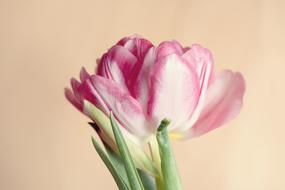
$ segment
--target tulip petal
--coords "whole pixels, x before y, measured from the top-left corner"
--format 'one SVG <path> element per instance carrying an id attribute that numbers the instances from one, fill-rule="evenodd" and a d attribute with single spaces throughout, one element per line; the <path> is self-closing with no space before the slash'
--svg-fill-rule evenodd
<path id="1" fill-rule="evenodd" d="M 138 60 L 142 60 L 145 55 L 149 49 L 153 46 L 151 42 L 145 39 L 144 39 L 137 35 L 132 35 L 132 36 L 124 38 L 117 43 L 117 45 L 120 45 L 129 50 L 132 54 L 138 58 Z"/>
<path id="2" fill-rule="evenodd" d="M 82 67 L 80 73 L 80 78 L 81 82 L 83 82 L 89 78 L 90 78 L 90 75 L 89 74 L 84 67 Z"/>
<path id="3" fill-rule="evenodd" d="M 114 81 L 102 77 L 95 75 L 90 78 L 96 90 L 102 98 L 111 111 L 112 110 L 114 114 L 120 123 L 128 130 L 139 137 L 143 138 L 148 135 L 148 126 L 147 121 L 144 114 L 141 106 L 129 93 L 129 92 L 124 89 Z"/>
<path id="4" fill-rule="evenodd" d="M 205 65 L 210 66 L 211 68 L 210 72 L 212 76 L 213 71 L 212 66 L 213 68 L 213 58 L 211 53 L 208 49 L 204 48 L 198 44 L 193 44 L 190 49 L 186 51 L 183 55 L 183 59 L 184 58 L 190 63 L 195 67 L 193 68 L 195 68 L 200 80 L 199 79 L 200 87 L 203 82 L 203 76 Z"/>
<path id="5" fill-rule="evenodd" d="M 106 114 L 109 114 L 109 110 L 107 106 L 98 93 L 94 87 L 90 80 L 90 78 L 87 79 L 81 83 L 76 80 L 77 79 L 72 78 L 71 81 L 71 85 L 73 90 L 74 98 L 76 98 L 77 102 L 77 104 L 81 104 L 81 106 L 82 108 L 83 100 L 86 100 L 85 99 L 89 101 L 100 109 Z M 72 99 L 72 97 L 69 92 L 67 92 L 70 99 L 71 101 Z"/>
<path id="6" fill-rule="evenodd" d="M 80 99 L 80 93 L 78 91 L 81 85 L 81 83 L 74 78 L 71 78 L 70 82 L 71 84 L 72 89 L 74 94 L 77 99 Z"/>
<path id="7" fill-rule="evenodd" d="M 107 68 L 109 63 L 108 62 L 107 53 L 105 54 L 100 58 L 102 59 L 97 59 L 96 61 L 98 65 L 97 74 L 106 78 L 112 79 L 112 78 L 108 69 Z M 96 71 L 95 72 L 96 74 Z"/>
<path id="8" fill-rule="evenodd" d="M 137 34 L 132 34 L 132 35 L 125 37 L 121 39 L 117 42 L 117 46 L 118 45 L 124 46 L 127 42 L 132 40 L 141 38 L 141 36 Z"/>
<path id="9" fill-rule="evenodd" d="M 89 101 L 99 108 L 101 110 L 106 114 L 109 114 L 109 109 L 105 102 L 104 102 L 103 98 L 102 98 L 94 87 L 91 81 L 91 79 L 87 79 L 83 84 L 81 89 L 81 93 L 84 97 L 83 98 Z"/>
<path id="10" fill-rule="evenodd" d="M 242 101 L 245 89 L 245 83 L 243 78 L 240 73 L 234 73 L 231 71 L 226 70 L 221 73 L 213 82 L 209 88 L 207 92 L 205 103 L 204 107 L 200 116 L 198 120 L 194 125 L 186 134 L 186 138 L 196 137 L 204 134 L 222 125 L 237 116 L 241 109 L 242 105 Z"/>
<path id="11" fill-rule="evenodd" d="M 98 70 L 98 75 L 102 76 L 106 78 L 111 79 L 115 81 L 125 87 L 125 81 L 129 78 L 133 68 L 137 62 L 137 59 L 132 53 L 122 46 L 116 45 L 111 48 L 108 52 L 108 53 L 103 56 L 100 62 L 100 64 Z"/>
<path id="12" fill-rule="evenodd" d="M 206 94 L 207 89 L 213 74 L 213 60 L 212 55 L 210 51 L 197 44 L 195 44 L 191 46 L 191 47 L 188 51 L 183 54 L 183 58 L 184 58 L 189 61 L 188 62 L 194 66 L 198 75 L 200 88 L 199 99 L 198 103 L 194 111 L 186 125 L 179 127 L 177 131 L 184 131 L 194 125 L 194 124 L 198 119 L 200 115 L 204 105 Z"/>
<path id="13" fill-rule="evenodd" d="M 80 111 L 82 111 L 83 107 L 82 103 L 76 98 L 71 90 L 67 88 L 65 88 L 65 96 L 69 102 L 73 105 Z"/>
<path id="14" fill-rule="evenodd" d="M 129 88 L 132 95 L 135 98 L 140 102 L 141 102 L 144 109 L 145 111 L 147 108 L 147 102 L 149 98 L 149 89 L 150 73 L 155 61 L 156 57 L 155 50 L 154 48 L 150 48 L 146 55 L 144 59 L 140 69 L 135 77 L 135 79 L 133 79 L 130 82 Z"/>
<path id="15" fill-rule="evenodd" d="M 148 104 L 148 114 L 152 117 L 155 127 L 157 127 L 162 119 L 168 118 L 172 121 L 172 125 L 170 125 L 170 129 L 173 129 L 180 125 L 186 121 L 192 113 L 196 106 L 198 100 L 199 90 L 198 77 L 194 69 L 188 62 L 174 54 L 172 54 L 162 59 L 155 63 L 154 67 L 151 74 L 151 79 L 150 98 Z"/>
<path id="16" fill-rule="evenodd" d="M 150 56 L 149 57 L 149 52 L 153 52 L 154 48 L 153 46 L 148 40 L 135 38 L 136 39 L 127 41 L 124 47 L 128 48 L 137 58 L 138 60 L 133 69 L 130 75 L 128 80 L 126 82 L 127 85 L 129 90 L 133 97 L 137 98 L 138 94 L 138 91 L 140 91 L 140 87 L 136 84 L 139 83 L 140 85 L 140 80 L 145 81 L 147 80 L 147 78 L 143 78 L 141 77 L 142 73 L 146 73 L 144 71 L 148 64 Z M 149 76 L 144 76 L 147 77 Z"/>
<path id="17" fill-rule="evenodd" d="M 158 59 L 164 57 L 168 55 L 174 54 L 181 55 L 183 54 L 183 49 L 181 45 L 180 46 L 179 42 L 172 40 L 174 41 L 165 41 L 159 44 L 159 45 L 156 50 L 157 54 L 157 57 Z"/>

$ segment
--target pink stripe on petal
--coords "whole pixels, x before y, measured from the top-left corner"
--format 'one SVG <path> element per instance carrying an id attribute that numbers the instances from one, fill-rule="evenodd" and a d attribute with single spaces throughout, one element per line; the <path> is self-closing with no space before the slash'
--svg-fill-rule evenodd
<path id="1" fill-rule="evenodd" d="M 126 81 L 130 78 L 131 74 L 132 71 L 137 62 L 137 58 L 130 52 L 125 48 L 121 46 L 117 45 L 115 46 L 114 46 L 109 50 L 107 54 L 103 55 L 98 70 L 98 75 L 102 76 L 106 78 L 111 79 L 115 81 L 120 84 L 121 84 L 122 87 L 126 88 Z"/>
<path id="2" fill-rule="evenodd" d="M 174 129 L 183 123 L 188 120 L 189 116 L 191 115 L 197 104 L 199 93 L 199 87 L 197 75 L 194 69 L 190 64 L 183 59 L 174 54 L 172 54 L 156 62 L 151 74 L 151 80 L 150 99 L 148 103 L 148 113 L 152 118 L 156 128 L 162 119 L 167 118 L 171 120 L 171 124 L 170 129 Z"/>
<path id="3" fill-rule="evenodd" d="M 145 111 L 147 108 L 147 102 L 149 98 L 149 89 L 150 77 L 150 73 L 153 67 L 156 57 L 155 51 L 154 47 L 152 48 L 150 48 L 143 61 L 143 63 L 137 72 L 137 74 L 133 76 L 135 78 L 132 78 L 129 82 L 129 88 L 132 95 L 134 97 L 143 105 Z"/>
<path id="4" fill-rule="evenodd" d="M 117 64 L 121 71 L 126 80 L 127 79 L 137 61 L 137 58 L 130 52 L 126 49 L 121 46 L 115 46 L 111 48 L 108 53 L 108 58 L 111 64 Z M 112 68 L 110 68 L 110 72 L 113 74 Z M 116 72 L 116 71 L 117 70 L 113 71 Z"/>
<path id="5" fill-rule="evenodd" d="M 130 95 L 128 91 L 125 90 L 119 85 L 115 82 L 99 76 L 92 76 L 92 81 L 93 85 L 97 91 L 109 108 L 113 112 L 115 116 L 122 125 L 128 130 L 139 137 L 143 138 L 148 135 L 148 123 L 143 112 L 141 105 Z"/>
<path id="6" fill-rule="evenodd" d="M 199 136 L 204 134 L 222 125 L 237 116 L 241 109 L 242 105 L 242 101 L 245 89 L 245 83 L 243 78 L 240 73 L 234 73 L 231 71 L 226 70 L 221 73 L 213 82 L 209 88 L 207 92 L 205 103 L 204 107 L 200 116 L 198 120 L 186 135 L 189 138 Z"/>

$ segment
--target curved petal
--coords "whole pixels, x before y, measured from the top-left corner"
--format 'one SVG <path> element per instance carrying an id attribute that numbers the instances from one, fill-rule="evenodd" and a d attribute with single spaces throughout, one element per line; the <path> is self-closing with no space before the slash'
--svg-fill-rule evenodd
<path id="1" fill-rule="evenodd" d="M 157 127 L 161 121 L 165 118 L 171 119 L 170 129 L 174 129 L 178 126 L 187 121 L 189 117 L 192 113 L 196 106 L 198 99 L 199 91 L 198 80 L 197 75 L 195 71 L 188 62 L 174 54 L 172 54 L 156 62 L 152 71 L 150 81 L 151 79 L 150 98 L 148 104 L 148 114 L 152 117 L 154 126 Z"/>
<path id="2" fill-rule="evenodd" d="M 201 86 L 203 82 L 203 77 L 205 66 L 210 66 L 211 68 L 211 73 L 210 71 L 211 76 L 213 74 L 212 70 L 213 72 L 212 66 L 213 68 L 213 57 L 211 52 L 207 49 L 198 44 L 193 44 L 190 49 L 186 51 L 183 55 L 183 59 L 184 58 L 196 68 L 196 71 L 199 77 L 199 81 L 200 85 Z"/>
<path id="3" fill-rule="evenodd" d="M 104 112 L 104 113 L 108 115 L 110 113 L 109 109 L 97 91 L 94 87 L 91 81 L 91 77 L 84 68 L 82 68 L 80 74 L 80 80 L 83 82 L 81 83 L 74 78 L 71 78 L 71 82 L 72 90 L 66 88 L 65 91 L 65 95 L 68 100 L 77 108 L 81 111 L 83 111 L 83 100 L 87 100 Z"/>
<path id="4" fill-rule="evenodd" d="M 188 62 L 192 64 L 196 70 L 197 74 L 199 78 L 199 84 L 200 88 L 199 97 L 198 103 L 193 113 L 189 119 L 190 119 L 187 123 L 187 125 L 183 125 L 183 127 L 179 127 L 177 131 L 184 131 L 194 125 L 201 113 L 202 109 L 204 105 L 206 94 L 207 89 L 213 74 L 213 60 L 211 52 L 208 50 L 199 45 L 195 44 L 191 46 L 191 47 L 187 52 L 183 54 L 183 58 L 185 58 Z"/>
<path id="5" fill-rule="evenodd" d="M 129 92 L 123 89 L 115 82 L 99 76 L 95 75 L 90 78 L 94 87 L 109 108 L 113 112 L 115 116 L 122 125 L 132 133 L 142 138 L 146 137 L 148 134 L 148 123 L 146 119 L 141 106 L 129 93 Z"/>
<path id="6" fill-rule="evenodd" d="M 156 50 L 157 55 L 157 59 L 164 57 L 168 55 L 174 54 L 181 55 L 183 54 L 183 49 L 181 45 L 180 46 L 179 42 L 172 40 L 174 41 L 165 41 L 159 44 Z"/>
<path id="7" fill-rule="evenodd" d="M 149 66 L 150 65 L 149 63 L 154 61 L 150 61 L 151 57 L 150 56 L 152 53 L 154 49 L 153 45 L 151 43 L 144 39 L 136 39 L 135 44 L 136 42 L 136 47 L 134 51 L 131 52 L 137 57 L 138 61 L 135 65 L 127 82 L 127 85 L 129 90 L 132 95 L 132 96 L 136 98 L 138 96 L 138 92 L 140 92 L 140 88 L 138 84 L 139 83 L 140 84 L 142 79 L 142 81 L 145 81 L 149 79 L 145 78 L 141 78 L 143 72 L 144 74 L 145 68 Z"/>
<path id="8" fill-rule="evenodd" d="M 72 78 L 71 77 L 70 82 L 73 92 L 74 96 L 78 99 L 80 99 L 80 95 L 78 91 L 81 85 L 81 83 L 74 78 Z"/>
<path id="9" fill-rule="evenodd" d="M 242 101 L 245 89 L 245 83 L 243 78 L 240 73 L 234 73 L 231 71 L 226 70 L 221 73 L 213 82 L 209 88 L 207 92 L 205 103 L 204 107 L 200 116 L 198 120 L 188 132 L 186 132 L 185 137 L 188 138 L 199 136 L 204 134 L 222 125 L 237 116 L 241 109 L 242 105 Z"/>
<path id="10" fill-rule="evenodd" d="M 83 102 L 85 99 L 89 101 L 100 109 L 106 114 L 109 114 L 109 110 L 108 108 L 94 87 L 90 80 L 90 75 L 86 80 L 81 83 L 76 80 L 77 79 L 72 78 L 71 80 L 71 84 L 73 91 L 73 92 L 71 95 L 69 91 L 66 92 L 68 96 L 66 97 L 70 100 L 76 99 L 77 101 L 81 106 L 82 109 Z M 73 96 L 73 97 L 71 96 L 72 94 Z"/>
<path id="11" fill-rule="evenodd" d="M 135 56 L 136 56 L 138 60 L 142 60 L 145 55 L 150 48 L 153 47 L 152 43 L 149 41 L 143 38 L 142 38 L 138 35 L 133 35 L 128 37 L 127 37 L 120 40 L 117 44 L 118 45 L 120 45 L 127 49 Z"/>
<path id="12" fill-rule="evenodd" d="M 92 103 L 102 111 L 106 114 L 109 114 L 110 112 L 109 108 L 108 107 L 101 96 L 100 96 L 98 92 L 94 87 L 91 81 L 91 78 L 89 78 L 83 83 L 80 89 L 80 91 L 82 95 L 82 99 L 85 99 L 91 102 Z"/>
<path id="13" fill-rule="evenodd" d="M 118 45 L 124 46 L 127 42 L 132 40 L 141 38 L 141 36 L 137 34 L 132 34 L 132 35 L 125 37 L 121 39 L 117 42 L 117 46 Z"/>
<path id="14" fill-rule="evenodd" d="M 71 90 L 67 88 L 65 88 L 64 91 L 65 92 L 65 96 L 69 102 L 73 105 L 80 111 L 84 110 L 83 109 L 83 103 L 82 103 L 76 98 Z"/>
<path id="15" fill-rule="evenodd" d="M 122 46 L 116 45 L 111 48 L 107 53 L 108 54 L 104 54 L 100 62 L 98 70 L 98 75 L 102 76 L 106 78 L 111 79 L 115 81 L 125 87 L 125 83 L 128 79 L 129 78 L 134 66 L 137 62 L 137 59 L 132 53 Z"/>
<path id="16" fill-rule="evenodd" d="M 81 82 L 83 82 L 89 78 L 90 78 L 90 75 L 89 74 L 84 67 L 82 67 L 80 73 L 80 78 Z"/>
<path id="17" fill-rule="evenodd" d="M 149 89 L 150 73 L 152 69 L 156 58 L 155 50 L 154 46 L 153 48 L 149 49 L 148 53 L 146 54 L 141 67 L 135 78 L 131 81 L 130 80 L 129 87 L 130 91 L 133 97 L 137 99 L 142 105 L 145 111 L 146 111 L 147 107 L 147 102 L 149 98 Z"/>

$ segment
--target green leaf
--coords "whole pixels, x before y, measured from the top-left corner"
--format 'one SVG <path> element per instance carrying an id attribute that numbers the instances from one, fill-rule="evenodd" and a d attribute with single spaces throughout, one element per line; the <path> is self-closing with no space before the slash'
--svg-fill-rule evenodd
<path id="1" fill-rule="evenodd" d="M 103 143 L 105 147 L 107 153 L 115 168 L 117 172 L 123 180 L 127 185 L 129 187 L 130 187 L 129 180 L 128 182 L 128 177 L 125 169 L 123 161 L 119 155 L 111 149 L 109 145 L 105 143 Z"/>
<path id="2" fill-rule="evenodd" d="M 150 175 L 146 172 L 140 169 L 137 169 L 139 175 L 145 189 L 148 190 L 156 190 L 156 185 L 154 177 Z"/>
<path id="3" fill-rule="evenodd" d="M 109 157 L 113 164 L 116 169 L 117 173 L 119 173 L 124 182 L 126 182 L 129 188 L 130 186 L 128 180 L 127 173 L 126 173 L 123 161 L 119 155 L 115 152 L 105 143 L 103 143 L 107 152 Z M 156 190 L 156 186 L 154 177 L 147 172 L 144 171 L 140 169 L 137 169 L 139 175 L 142 181 L 144 188 L 148 190 Z"/>
<path id="4" fill-rule="evenodd" d="M 178 171 L 175 160 L 174 155 L 172 152 L 171 147 L 168 136 L 167 127 L 169 125 L 170 121 L 166 119 L 164 119 L 158 128 L 156 136 L 159 147 L 159 151 L 161 160 L 161 169 L 163 177 L 164 187 L 165 190 L 182 190 L 182 187 Z"/>
<path id="5" fill-rule="evenodd" d="M 114 117 L 111 112 L 110 117 L 111 122 L 113 131 L 117 145 L 122 159 L 123 160 L 126 171 L 129 181 L 130 185 L 132 190 L 144 190 L 144 188 L 138 173 L 135 166 L 132 158 L 123 136 L 118 126 L 116 121 L 115 121 Z"/>
<path id="6" fill-rule="evenodd" d="M 92 142 L 94 146 L 94 147 L 101 158 L 109 170 L 113 177 L 116 183 L 120 190 L 129 190 L 129 189 L 126 184 L 120 176 L 120 175 L 114 166 L 112 162 L 109 158 L 105 152 L 102 148 L 100 144 L 92 137 Z"/>

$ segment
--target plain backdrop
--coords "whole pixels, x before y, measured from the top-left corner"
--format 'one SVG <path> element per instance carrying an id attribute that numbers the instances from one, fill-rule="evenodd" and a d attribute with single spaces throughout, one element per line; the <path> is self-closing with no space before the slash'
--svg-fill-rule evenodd
<path id="1" fill-rule="evenodd" d="M 285 188 L 285 153 L 284 149 L 285 117 L 284 109 L 285 105 L 285 53 L 284 49 L 285 39 L 285 2 L 274 0 L 239 0 L 235 1 L 221 0 L 216 1 L 170 0 L 158 1 L 152 0 L 80 0 L 50 0 L 46 1 L 34 0 L 0 0 L 0 160 L 0 190 L 73 190 L 116 189 L 115 183 L 92 146 L 90 136 L 95 133 L 87 124 L 88 120 L 64 99 L 63 88 L 69 85 L 69 79 L 73 76 L 78 77 L 80 66 L 85 66 L 89 72 L 93 72 L 96 60 L 112 45 L 123 36 L 135 33 L 142 35 L 157 44 L 161 41 L 175 39 L 186 45 L 199 43 L 210 49 L 214 55 L 216 72 L 227 68 L 243 72 L 247 87 L 242 112 L 238 117 L 224 126 L 202 137 L 182 142 L 172 142 L 185 190 L 281 190 Z"/>

